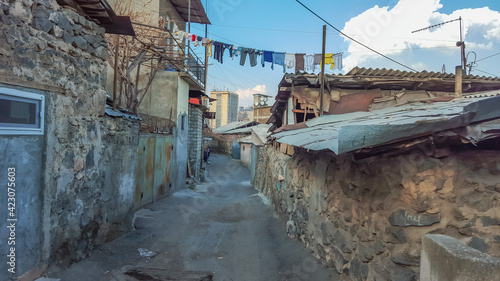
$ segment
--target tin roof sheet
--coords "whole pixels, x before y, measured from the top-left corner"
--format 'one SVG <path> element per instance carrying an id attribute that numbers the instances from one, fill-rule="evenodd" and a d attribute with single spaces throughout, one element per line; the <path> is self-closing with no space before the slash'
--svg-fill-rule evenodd
<path id="1" fill-rule="evenodd" d="M 337 154 L 340 154 L 368 147 L 372 147 L 388 143 L 393 141 L 407 139 L 450 129 L 466 126 L 472 123 L 500 117 L 500 96 L 496 96 L 500 91 L 495 91 L 488 94 L 495 96 L 459 98 L 445 103 L 428 103 L 415 104 L 386 108 L 369 112 L 359 112 L 337 115 L 329 115 L 316 118 L 306 123 L 307 128 L 280 132 L 273 135 L 277 142 L 312 150 L 330 150 Z"/>

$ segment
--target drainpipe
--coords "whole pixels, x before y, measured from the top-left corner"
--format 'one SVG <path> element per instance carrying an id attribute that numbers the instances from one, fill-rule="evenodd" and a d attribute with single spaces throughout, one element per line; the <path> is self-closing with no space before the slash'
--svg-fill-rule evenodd
<path id="1" fill-rule="evenodd" d="M 455 97 L 462 97 L 462 81 L 463 71 L 462 66 L 456 66 L 455 71 Z"/>

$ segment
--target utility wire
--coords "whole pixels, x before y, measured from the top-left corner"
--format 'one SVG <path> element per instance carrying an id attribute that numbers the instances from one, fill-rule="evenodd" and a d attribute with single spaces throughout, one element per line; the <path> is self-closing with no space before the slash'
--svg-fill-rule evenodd
<path id="1" fill-rule="evenodd" d="M 476 68 L 477 69 L 472 69 L 473 71 L 477 71 L 487 74 L 491 75 L 495 77 L 497 77 L 499 76 L 485 71 L 480 70 Z"/>
<path id="2" fill-rule="evenodd" d="M 496 54 L 491 55 L 481 59 L 475 61 L 477 62 L 487 59 L 500 54 L 500 53 L 496 53 Z"/>
<path id="3" fill-rule="evenodd" d="M 331 27 L 338 32 L 343 36 L 351 40 L 352 41 L 357 43 L 364 47 L 381 56 L 399 65 L 411 70 L 412 71 L 417 72 L 417 71 L 393 59 L 379 52 L 360 42 L 347 35 L 340 30 L 335 27 L 327 21 L 313 11 L 301 2 L 298 0 L 296 0 L 297 2 L 313 14 Z"/>

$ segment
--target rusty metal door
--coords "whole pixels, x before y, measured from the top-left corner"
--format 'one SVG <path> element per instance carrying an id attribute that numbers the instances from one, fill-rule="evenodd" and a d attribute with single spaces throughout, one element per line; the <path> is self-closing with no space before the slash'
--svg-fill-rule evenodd
<path id="1" fill-rule="evenodd" d="M 136 186 L 134 196 L 134 208 L 140 207 L 146 204 L 154 202 L 155 200 L 169 192 L 170 188 L 170 173 L 172 146 L 173 137 L 170 135 L 141 135 L 139 140 L 138 155 L 138 163 L 136 177 Z"/>

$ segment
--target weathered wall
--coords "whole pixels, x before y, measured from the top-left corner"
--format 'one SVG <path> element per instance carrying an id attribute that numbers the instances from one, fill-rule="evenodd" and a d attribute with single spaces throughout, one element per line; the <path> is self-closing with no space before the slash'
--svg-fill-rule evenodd
<path id="1" fill-rule="evenodd" d="M 187 168 L 188 154 L 188 133 L 189 129 L 188 114 L 189 88 L 189 84 L 181 78 L 177 78 L 178 87 L 177 110 L 177 125 L 174 129 L 174 147 L 173 152 L 175 165 L 172 167 L 171 172 L 172 190 L 175 191 L 184 188 L 186 185 Z"/>
<path id="2" fill-rule="evenodd" d="M 2 255 L 0 265 L 2 276 L 16 276 L 7 271 L 11 266 L 6 262 L 11 258 L 6 258 L 11 247 L 15 247 L 16 259 L 15 265 L 17 273 L 23 273 L 39 265 L 41 261 L 41 234 L 42 188 L 42 165 L 45 139 L 43 135 L 39 136 L 0 136 L 0 171 L 1 175 L 0 182 L 2 189 L 0 193 L 0 219 L 0 251 Z M 8 202 L 15 203 L 15 226 L 15 239 L 9 240 L 10 232 L 6 226 L 10 226 L 8 211 Z M 8 201 L 8 172 L 10 168 L 14 169 L 15 187 L 13 185 L 15 202 Z M 30 92 L 45 95 L 43 91 L 30 90 Z M 19 91 L 22 88 L 16 87 Z"/>
<path id="3" fill-rule="evenodd" d="M 293 157 L 276 152 L 270 145 L 261 155 L 255 183 L 256 187 L 271 198 L 277 212 L 287 219 L 287 232 L 304 242 L 324 264 L 339 272 L 348 272 L 353 280 L 417 280 L 422 236 L 428 233 L 449 235 L 493 256 L 500 256 L 500 151 L 470 150 L 452 152 L 449 157 L 438 159 L 412 154 L 388 158 L 378 156 L 353 162 L 352 155 L 338 156 L 327 153 L 312 154 L 297 148 Z M 283 181 L 278 180 L 279 176 L 284 177 Z"/>
<path id="4" fill-rule="evenodd" d="M 240 146 L 240 160 L 244 165 L 249 166 L 250 164 L 251 158 L 251 154 L 252 144 L 246 143 L 241 143 Z"/>
<path id="5" fill-rule="evenodd" d="M 190 165 L 191 171 L 194 177 L 198 180 L 200 179 L 201 166 L 202 156 L 202 139 L 203 113 L 201 109 L 196 106 L 189 104 L 189 142 L 188 149 Z"/>
<path id="6" fill-rule="evenodd" d="M 137 164 L 138 122 L 104 117 L 107 46 L 104 37 L 104 29 L 89 21 L 72 10 L 61 8 L 56 1 L 40 0 L 34 1 L 0 2 L 0 80 L 6 84 L 19 86 L 26 89 L 42 89 L 46 92 L 45 125 L 45 134 L 42 141 L 35 138 L 2 136 L 0 143 L 10 143 L 17 138 L 26 144 L 25 153 L 33 153 L 33 165 L 41 168 L 41 177 L 33 182 L 27 176 L 34 188 L 28 196 L 34 212 L 42 204 L 39 214 L 29 218 L 35 220 L 41 216 L 41 222 L 29 222 L 37 233 L 31 239 L 41 239 L 40 255 L 27 258 L 26 265 L 19 268 L 21 274 L 32 267 L 53 261 L 53 265 L 66 266 L 71 262 L 82 259 L 97 245 L 113 239 L 130 228 L 135 180 L 135 171 Z M 19 152 L 7 149 L 1 153 L 11 155 Z M 44 154 L 41 160 L 37 154 L 39 148 Z M 10 164 L 21 165 L 24 160 L 17 158 L 19 162 Z M 42 194 L 37 187 L 36 183 L 40 183 Z M 21 254 L 30 255 L 30 251 Z"/>
<path id="7" fill-rule="evenodd" d="M 262 147 L 254 144 L 252 144 L 252 147 L 250 157 L 250 163 L 249 168 L 251 172 L 251 181 L 253 182 L 255 177 L 258 165 L 258 162 L 260 151 Z"/>
<path id="8" fill-rule="evenodd" d="M 454 281 L 461 280 L 490 281 L 496 281 L 500 280 L 500 259 L 492 257 L 475 249 L 465 245 L 456 239 L 445 235 L 433 234 L 428 234 L 423 237 L 422 242 L 422 247 L 420 277 L 420 281 Z"/>
<path id="9" fill-rule="evenodd" d="M 152 83 L 151 87 L 138 108 L 138 112 L 144 114 L 165 118 L 177 122 L 178 112 L 177 106 L 179 101 L 178 93 L 179 89 L 179 72 L 158 71 Z"/>

